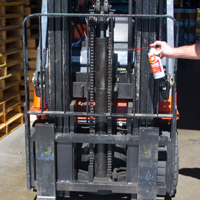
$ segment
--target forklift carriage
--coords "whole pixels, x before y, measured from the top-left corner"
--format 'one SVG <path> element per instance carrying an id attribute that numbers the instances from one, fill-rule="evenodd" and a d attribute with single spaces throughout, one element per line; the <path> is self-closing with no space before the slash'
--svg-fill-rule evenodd
<path id="1" fill-rule="evenodd" d="M 155 200 L 157 196 L 169 199 L 175 196 L 178 174 L 178 149 L 176 123 L 177 117 L 176 94 L 176 80 L 177 62 L 173 59 L 163 59 L 163 64 L 165 71 L 165 77 L 160 79 L 154 79 L 148 56 L 148 46 L 156 40 L 164 40 L 173 46 L 178 43 L 178 26 L 173 17 L 173 0 L 166 0 L 120 1 L 106 0 L 86 1 L 42 0 L 42 13 L 29 15 L 24 21 L 23 28 L 24 59 L 25 69 L 25 117 L 27 180 L 28 189 L 37 190 L 37 199 L 56 199 L 60 197 L 70 196 L 70 192 L 88 192 L 102 194 L 118 193 L 131 195 L 131 199 L 144 200 Z M 35 98 L 39 99 L 39 106 L 30 107 L 29 88 L 29 69 L 27 39 L 27 22 L 34 18 L 39 21 L 39 38 L 36 69 L 33 80 L 35 88 Z M 33 115 L 37 118 L 31 126 L 30 117 Z"/>

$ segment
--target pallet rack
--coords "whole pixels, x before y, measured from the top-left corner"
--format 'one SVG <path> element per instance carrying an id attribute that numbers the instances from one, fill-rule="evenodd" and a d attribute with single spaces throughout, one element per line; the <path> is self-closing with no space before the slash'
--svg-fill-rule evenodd
<path id="1" fill-rule="evenodd" d="M 24 16 L 24 2 L 17 1 L 9 2 L 5 0 L 0 2 L 0 138 L 4 137 L 21 125 L 23 124 L 23 116 L 21 108 L 20 86 L 21 78 L 21 74 L 23 70 L 23 60 L 22 37 L 22 24 Z"/>
<path id="2" fill-rule="evenodd" d="M 29 64 L 29 76 L 30 94 L 29 93 L 30 100 L 30 106 L 34 105 L 33 104 L 34 92 L 34 86 L 32 81 L 33 75 L 35 71 L 36 67 L 37 49 L 39 37 L 38 39 L 38 20 L 31 19 L 28 24 L 28 34 L 27 32 L 28 38 L 27 40 L 28 44 L 28 52 L 29 58 L 28 56 Z M 33 13 L 39 13 L 41 10 L 41 0 L 25 0 L 24 11 L 24 17 L 25 17 Z M 21 82 L 21 83 L 20 87 L 23 88 L 23 90 L 21 90 L 21 95 L 24 100 L 25 92 L 24 94 L 24 81 Z M 23 79 L 24 79 L 23 72 L 22 75 L 22 81 Z M 22 104 L 22 109 L 23 107 L 23 102 Z"/>

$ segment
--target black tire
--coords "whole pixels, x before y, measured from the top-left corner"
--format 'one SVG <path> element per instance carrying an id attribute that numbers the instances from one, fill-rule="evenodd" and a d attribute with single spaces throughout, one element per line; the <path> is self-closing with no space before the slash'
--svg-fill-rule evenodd
<path id="1" fill-rule="evenodd" d="M 166 197 L 165 195 L 165 200 L 171 200 L 172 198 L 171 197 L 167 195 Z"/>
<path id="2" fill-rule="evenodd" d="M 178 133 L 176 132 L 175 147 L 174 161 L 175 161 L 174 169 L 174 173 L 173 186 L 173 196 L 175 196 L 177 184 L 178 184 L 178 180 L 179 168 L 179 163 L 178 148 Z"/>
<path id="3" fill-rule="evenodd" d="M 166 173 L 167 165 L 166 167 L 167 163 L 167 150 L 166 146 L 159 146 L 158 153 L 158 169 L 157 182 L 158 184 L 162 184 L 165 185 L 166 181 Z M 164 136 L 170 138 L 170 132 L 166 131 L 162 131 L 161 136 Z"/>
<path id="4" fill-rule="evenodd" d="M 165 147 L 160 146 L 159 149 L 158 166 L 158 172 L 157 183 L 161 184 L 165 184 L 166 179 L 167 159 L 167 148 Z M 175 196 L 177 184 L 178 183 L 179 165 L 178 148 L 178 134 L 176 131 L 175 144 L 175 150 L 173 154 L 172 155 L 175 162 L 174 163 L 174 170 L 173 175 L 174 173 L 173 184 L 173 190 L 171 195 L 169 196 L 165 196 L 166 200 L 169 200 L 170 198 Z M 166 131 L 163 131 L 162 134 L 162 136 L 168 136 L 166 137 L 170 138 L 170 132 Z"/>

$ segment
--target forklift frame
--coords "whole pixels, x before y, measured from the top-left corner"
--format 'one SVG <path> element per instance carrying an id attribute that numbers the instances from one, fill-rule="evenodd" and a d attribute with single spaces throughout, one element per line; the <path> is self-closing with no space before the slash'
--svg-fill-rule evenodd
<path id="1" fill-rule="evenodd" d="M 169 157 L 167 163 L 173 167 L 174 161 L 171 154 L 172 149 L 175 145 L 176 139 L 175 132 L 176 134 L 177 105 L 176 107 L 176 83 L 177 61 L 174 66 L 174 74 L 170 74 L 174 77 L 174 84 L 172 88 L 172 114 L 155 114 L 135 112 L 136 113 L 90 113 L 87 109 L 87 112 L 77 112 L 72 109 L 60 111 L 52 110 L 49 111 L 45 110 L 44 102 L 41 101 L 41 111 L 34 111 L 30 110 L 29 99 L 28 57 L 27 40 L 27 22 L 32 18 L 39 18 L 40 26 L 42 17 L 55 18 L 86 17 L 84 18 L 94 17 L 98 18 L 103 17 L 111 18 L 124 17 L 131 19 L 167 19 L 172 21 L 175 27 L 176 47 L 178 43 L 178 24 L 172 16 L 166 15 L 127 14 L 89 14 L 50 13 L 46 14 L 33 14 L 25 18 L 23 25 L 24 70 L 25 88 L 25 131 L 26 151 L 27 173 L 27 181 L 28 189 L 34 188 L 33 183 L 37 186 L 38 196 L 38 200 L 45 199 L 56 199 L 57 191 L 62 191 L 67 192 L 71 191 L 84 192 L 90 192 L 111 191 L 114 193 L 121 193 L 132 194 L 132 199 L 142 200 L 146 199 L 151 200 L 155 200 L 157 195 L 167 195 L 172 196 L 173 186 L 169 184 L 166 188 L 160 187 L 157 188 L 156 180 L 157 174 L 157 166 L 158 146 L 166 146 L 169 150 Z M 39 116 L 43 115 L 72 118 L 75 116 L 88 117 L 125 118 L 134 120 L 145 119 L 160 119 L 164 118 L 171 119 L 171 132 L 172 134 L 170 138 L 164 137 L 159 137 L 159 129 L 155 127 L 140 127 L 137 135 L 127 135 L 125 136 L 111 135 L 77 134 L 70 130 L 65 134 L 55 129 L 55 123 L 39 121 L 35 123 L 35 141 L 37 144 L 36 166 L 37 170 L 36 174 L 34 175 L 36 180 L 32 182 L 33 176 L 32 168 L 34 167 L 30 160 L 34 158 L 31 151 L 31 128 L 30 115 L 35 115 Z M 89 173 L 89 178 L 88 182 L 84 182 L 74 181 L 73 173 L 73 143 L 106 144 L 115 144 L 128 146 L 127 157 L 134 159 L 128 162 L 127 171 L 128 179 L 126 183 L 122 182 L 118 183 L 110 181 L 96 181 L 90 176 L 94 172 Z M 56 174 L 56 163 L 57 157 L 61 156 L 57 151 L 68 151 L 69 158 L 60 165 L 67 166 L 67 169 L 63 170 L 60 166 L 60 173 L 65 175 L 64 180 L 57 180 L 60 174 Z M 171 168 L 167 170 L 167 182 L 173 182 L 172 172 L 174 171 Z M 47 80 L 41 79 L 41 99 L 45 96 L 43 84 Z M 43 53 L 40 49 L 40 63 L 43 63 Z M 133 163 L 138 163 L 138 169 L 133 169 Z M 139 160 L 135 159 L 134 151 L 138 154 Z M 150 152 L 151 156 L 146 156 L 143 151 Z M 51 147 L 46 156 L 42 153 Z M 136 183 L 134 177 L 134 175 L 138 180 Z M 42 64 L 40 70 L 42 75 Z M 41 32 L 39 38 L 42 39 Z M 147 172 L 152 175 L 147 176 Z M 68 171 L 71 173 L 64 174 Z M 71 166 L 67 165 L 71 162 Z"/>

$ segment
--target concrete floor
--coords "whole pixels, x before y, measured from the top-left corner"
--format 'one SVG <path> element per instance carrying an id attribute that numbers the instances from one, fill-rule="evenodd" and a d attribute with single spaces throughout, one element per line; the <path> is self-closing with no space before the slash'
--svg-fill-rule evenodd
<path id="1" fill-rule="evenodd" d="M 0 200 L 33 200 L 36 194 L 33 192 L 26 189 L 25 151 L 24 142 L 24 125 L 17 130 L 2 140 L 0 140 Z M 200 195 L 200 155 L 199 157 L 200 149 L 200 131 L 189 130 L 185 130 L 179 129 L 179 144 L 180 166 L 179 179 L 177 191 L 177 194 L 174 200 L 189 200 L 193 199 L 195 200 L 199 199 Z M 87 200 L 96 199 L 106 199 L 101 196 L 97 197 L 94 195 L 89 195 Z M 113 195 L 106 198 L 112 200 L 123 199 L 122 197 Z M 76 196 L 70 199 L 84 199 Z"/>
<path id="2" fill-rule="evenodd" d="M 178 106 L 181 118 L 178 122 L 179 142 L 179 160 L 180 158 L 179 167 L 179 179 L 176 196 L 173 200 L 196 200 L 200 199 L 200 113 L 200 61 L 180 60 L 178 68 Z M 24 125 L 17 130 L 2 140 L 0 140 L 0 200 L 33 200 L 36 194 L 33 192 L 26 189 L 25 151 L 24 142 Z M 127 199 L 118 195 L 107 196 L 109 197 L 90 195 L 84 198 L 81 196 L 75 196 L 70 199 L 73 200 L 90 200 L 94 199 L 96 200 L 101 199 L 118 200 Z"/>
<path id="3" fill-rule="evenodd" d="M 23 126 L 18 129 L 7 136 L 4 139 L 0 140 L 0 200 L 33 200 L 35 195 L 31 192 L 26 189 L 26 173 L 25 148 L 24 127 L 25 126 Z"/>

